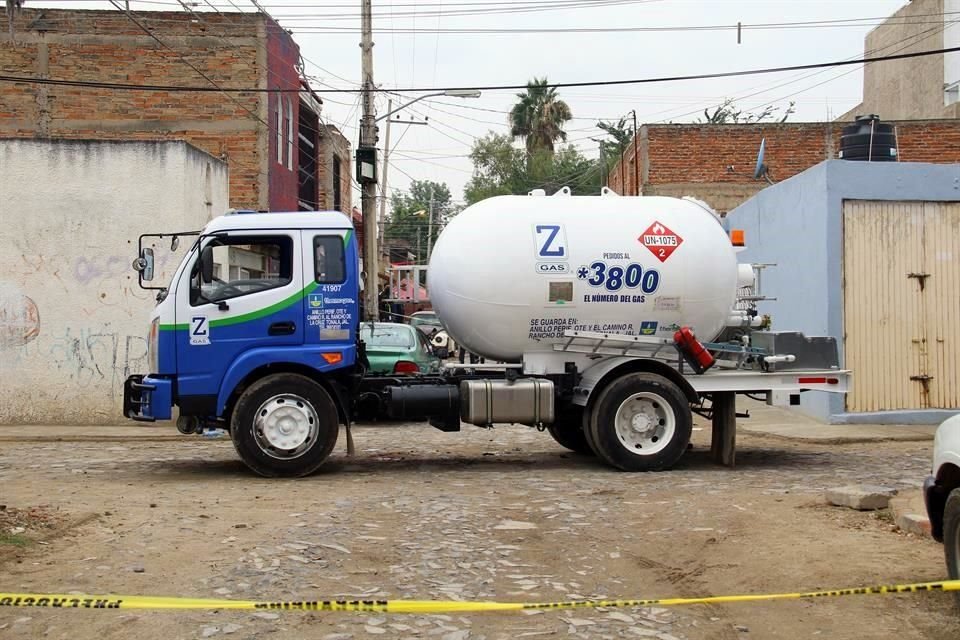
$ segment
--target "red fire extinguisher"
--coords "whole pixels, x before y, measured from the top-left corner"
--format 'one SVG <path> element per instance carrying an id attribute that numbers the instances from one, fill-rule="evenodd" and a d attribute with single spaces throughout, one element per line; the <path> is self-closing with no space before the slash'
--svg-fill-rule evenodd
<path id="1" fill-rule="evenodd" d="M 674 335 L 674 341 L 677 348 L 686 361 L 694 370 L 697 374 L 701 374 L 711 367 L 715 363 L 715 359 L 697 339 L 689 327 L 681 327 Z"/>

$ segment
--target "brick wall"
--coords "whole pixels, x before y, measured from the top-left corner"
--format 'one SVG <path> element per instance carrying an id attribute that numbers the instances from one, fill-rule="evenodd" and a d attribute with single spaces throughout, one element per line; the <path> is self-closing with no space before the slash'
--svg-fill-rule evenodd
<path id="1" fill-rule="evenodd" d="M 269 137 L 270 143 L 270 153 L 267 161 L 269 186 L 268 208 L 273 211 L 298 211 L 298 165 L 299 159 L 297 134 L 299 117 L 300 101 L 298 93 L 278 93 L 270 93 L 268 101 L 270 126 L 273 132 Z M 299 73 L 296 67 L 299 60 L 299 48 L 282 28 L 271 21 L 266 23 L 267 61 L 267 86 L 272 89 L 299 89 Z M 290 122 L 292 122 L 292 136 L 288 136 Z"/>
<path id="2" fill-rule="evenodd" d="M 349 142 L 334 126 L 320 124 L 320 130 L 318 166 L 319 180 L 319 197 L 320 209 L 327 210 L 338 210 L 350 216 L 352 208 L 352 183 L 351 178 L 354 168 L 351 155 Z M 335 207 L 333 187 L 334 179 L 334 158 L 339 159 L 340 183 L 340 208 Z"/>
<path id="3" fill-rule="evenodd" d="M 752 177 L 761 139 L 766 138 L 766 160 L 772 180 L 781 181 L 805 170 L 826 159 L 837 157 L 843 128 L 848 122 L 738 125 L 675 124 L 641 126 L 637 141 L 625 152 L 623 162 L 614 166 L 608 175 L 608 186 L 622 195 L 637 193 L 632 162 L 635 156 L 639 163 L 640 191 L 645 195 L 691 195 L 702 198 L 721 211 L 729 211 L 766 185 Z M 891 121 L 897 128 L 901 162 L 960 163 L 960 120 Z"/>
<path id="4" fill-rule="evenodd" d="M 187 12 L 142 12 L 134 15 L 172 49 L 166 48 L 145 33 L 121 11 L 23 9 L 14 20 L 15 44 L 9 40 L 6 15 L 0 16 L 0 74 L 121 83 L 206 87 L 212 86 L 187 61 L 222 86 L 297 89 L 296 46 L 288 34 L 262 15 L 205 13 L 195 22 Z M 282 168 L 287 177 L 278 180 L 274 190 L 281 194 L 291 190 L 295 210 L 296 174 L 276 163 L 275 123 L 271 122 L 270 93 L 175 92 L 103 89 L 0 83 L 0 138 L 182 139 L 228 162 L 230 172 L 230 205 L 239 208 L 266 208 L 273 204 L 268 187 L 272 174 Z M 294 117 L 296 121 L 297 94 L 293 93 Z M 273 55 L 268 59 L 267 33 Z"/>

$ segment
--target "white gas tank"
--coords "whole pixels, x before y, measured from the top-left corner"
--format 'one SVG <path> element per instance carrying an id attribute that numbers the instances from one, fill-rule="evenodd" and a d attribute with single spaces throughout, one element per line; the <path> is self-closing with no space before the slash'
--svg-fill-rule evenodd
<path id="1" fill-rule="evenodd" d="M 446 226 L 434 247 L 427 275 L 431 302 L 451 336 L 470 351 L 491 359 L 518 363 L 525 352 L 552 351 L 552 344 L 562 341 L 565 330 L 671 337 L 680 326 L 690 326 L 702 342 L 712 340 L 724 326 L 735 300 L 738 274 L 734 248 L 713 212 L 695 202 L 665 197 L 559 196 L 503 196 L 491 198 L 466 208 Z"/>

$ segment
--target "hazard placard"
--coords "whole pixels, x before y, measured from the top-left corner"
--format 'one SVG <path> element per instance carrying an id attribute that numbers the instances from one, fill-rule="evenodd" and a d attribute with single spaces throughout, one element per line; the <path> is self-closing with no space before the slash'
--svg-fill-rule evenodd
<path id="1" fill-rule="evenodd" d="M 661 262 L 665 262 L 676 249 L 682 244 L 683 240 L 679 235 L 675 233 L 658 221 L 655 221 L 649 228 L 645 230 L 638 240 L 654 254 Z"/>

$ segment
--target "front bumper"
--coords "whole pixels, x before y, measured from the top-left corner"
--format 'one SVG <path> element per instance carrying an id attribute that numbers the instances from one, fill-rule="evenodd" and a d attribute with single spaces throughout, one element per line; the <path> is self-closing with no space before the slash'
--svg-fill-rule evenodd
<path id="1" fill-rule="evenodd" d="M 130 375 L 124 383 L 123 412 L 128 419 L 145 422 L 152 422 L 158 420 L 169 420 L 172 416 L 172 380 L 140 375 Z"/>
<path id="2" fill-rule="evenodd" d="M 931 526 L 931 534 L 933 538 L 939 542 L 943 542 L 943 523 L 944 513 L 948 492 L 944 491 L 942 487 L 936 484 L 935 478 L 931 475 L 926 478 L 923 484 L 923 492 L 927 513 Z"/>

